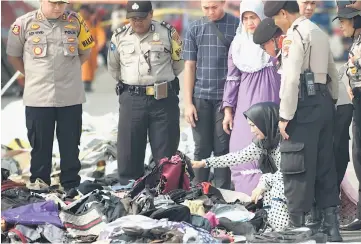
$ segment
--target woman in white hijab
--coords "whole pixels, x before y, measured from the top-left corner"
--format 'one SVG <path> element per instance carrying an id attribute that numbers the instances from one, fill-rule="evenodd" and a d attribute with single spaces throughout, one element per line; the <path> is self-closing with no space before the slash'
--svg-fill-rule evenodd
<path id="1" fill-rule="evenodd" d="M 252 142 L 253 135 L 249 130 L 246 119 L 243 114 L 248 109 L 254 104 L 262 102 L 273 102 L 279 104 L 280 75 L 278 73 L 275 65 L 277 60 L 271 57 L 258 45 L 253 42 L 253 33 L 258 25 L 265 17 L 263 10 L 264 6 L 262 0 L 242 0 L 240 7 L 240 16 L 241 20 L 235 37 L 230 47 L 228 59 L 228 73 L 224 91 L 223 104 L 225 115 L 223 123 L 223 128 L 227 133 L 231 134 L 230 143 L 230 152 L 238 151 L 244 148 Z M 232 178 L 236 191 L 242 192 L 251 196 L 253 191 L 257 186 L 262 173 L 258 167 L 257 162 L 249 163 L 231 167 L 232 174 Z"/>

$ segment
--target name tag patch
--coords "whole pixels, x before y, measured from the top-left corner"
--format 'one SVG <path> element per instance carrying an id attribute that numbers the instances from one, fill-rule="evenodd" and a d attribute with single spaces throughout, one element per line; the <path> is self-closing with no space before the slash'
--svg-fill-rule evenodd
<path id="1" fill-rule="evenodd" d="M 73 34 L 76 34 L 76 31 L 64 31 L 65 34 L 71 34 L 69 35 Z"/>
<path id="2" fill-rule="evenodd" d="M 41 35 L 44 34 L 44 31 L 31 31 L 33 32 L 29 32 L 30 37 L 31 36 L 35 34 Z"/>

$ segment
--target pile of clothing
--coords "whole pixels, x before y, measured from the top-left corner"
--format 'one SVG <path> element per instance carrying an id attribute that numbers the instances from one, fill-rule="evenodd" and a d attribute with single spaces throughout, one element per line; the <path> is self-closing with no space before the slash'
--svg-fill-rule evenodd
<path id="1" fill-rule="evenodd" d="M 3 243 L 23 242 L 58 243 L 81 242 L 124 243 L 128 242 L 141 243 L 157 242 L 162 243 L 189 243 L 272 242 L 288 241 L 297 242 L 303 242 L 312 235 L 306 230 L 291 233 L 266 233 L 261 235 L 267 228 L 267 214 L 262 208 L 262 203 L 254 204 L 248 202 L 249 198 L 241 193 L 216 188 L 208 183 L 191 186 L 188 190 L 180 189 L 175 189 L 163 194 L 158 194 L 156 188 L 146 186 L 139 191 L 139 182 L 130 181 L 128 185 L 120 185 L 116 178 L 107 176 L 96 180 L 82 182 L 80 186 L 67 192 L 63 192 L 60 186 L 48 186 L 44 183 L 38 182 L 27 185 L 9 180 L 9 171 L 2 168 L 1 231 Z"/>
<path id="2" fill-rule="evenodd" d="M 148 144 L 145 162 L 148 170 L 143 178 L 121 185 L 116 176 L 116 159 L 117 115 L 110 114 L 96 118 L 83 113 L 83 132 L 80 151 L 82 185 L 65 193 L 59 183 L 59 157 L 57 141 L 54 142 L 53 169 L 50 186 L 38 179 L 35 183 L 29 183 L 30 153 L 31 149 L 26 137 L 26 129 L 21 118 L 21 125 L 17 126 L 17 121 L 8 124 L 6 133 L 2 135 L 2 144 L 1 211 L 1 239 L 3 243 L 23 242 L 58 243 L 80 242 L 95 243 L 157 242 L 168 243 L 221 243 L 236 242 L 271 243 L 287 242 L 300 243 L 312 239 L 310 229 L 304 229 L 279 233 L 270 230 L 267 220 L 267 213 L 262 208 L 262 202 L 251 204 L 250 197 L 242 193 L 215 188 L 207 182 L 195 186 L 190 183 L 192 177 L 189 171 L 179 171 L 180 168 L 163 167 L 163 172 L 154 171 L 155 167 L 150 164 L 151 152 Z M 193 155 L 194 149 L 190 127 L 181 134 L 179 150 L 183 152 L 182 160 L 188 162 Z M 16 103 L 9 107 L 9 116 L 14 117 L 14 111 L 21 110 L 16 108 Z M 173 172 L 181 174 L 178 181 L 174 181 Z M 157 184 L 149 184 L 149 180 L 155 177 Z"/>

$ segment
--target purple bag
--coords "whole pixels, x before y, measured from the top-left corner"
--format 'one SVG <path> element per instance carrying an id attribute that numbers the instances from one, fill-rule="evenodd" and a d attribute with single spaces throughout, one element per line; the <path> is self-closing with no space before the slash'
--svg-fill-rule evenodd
<path id="1" fill-rule="evenodd" d="M 20 207 L 7 210 L 1 213 L 1 217 L 8 223 L 12 224 L 33 225 L 39 225 L 50 224 L 54 225 L 58 227 L 64 227 L 59 217 L 59 213 L 57 204 L 51 200 L 46 202 L 39 202 L 26 205 Z"/>

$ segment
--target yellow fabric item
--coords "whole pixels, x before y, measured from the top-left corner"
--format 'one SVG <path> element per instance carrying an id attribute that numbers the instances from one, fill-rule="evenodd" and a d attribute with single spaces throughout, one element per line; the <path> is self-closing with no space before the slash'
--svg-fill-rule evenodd
<path id="1" fill-rule="evenodd" d="M 78 47 L 82 50 L 86 50 L 95 46 L 94 38 L 93 37 L 87 25 L 84 20 L 79 13 L 78 15 L 77 13 L 77 17 L 80 23 L 80 27 L 78 39 L 79 41 Z"/>
<path id="2" fill-rule="evenodd" d="M 14 139 L 6 146 L 12 150 L 13 150 L 30 149 L 31 147 L 29 142 L 27 141 L 21 140 L 17 138 Z"/>
<path id="3" fill-rule="evenodd" d="M 203 216 L 205 215 L 205 210 L 203 205 L 203 201 L 201 200 L 185 200 L 184 205 L 188 207 L 190 209 L 190 213 L 194 215 L 198 215 Z"/>

